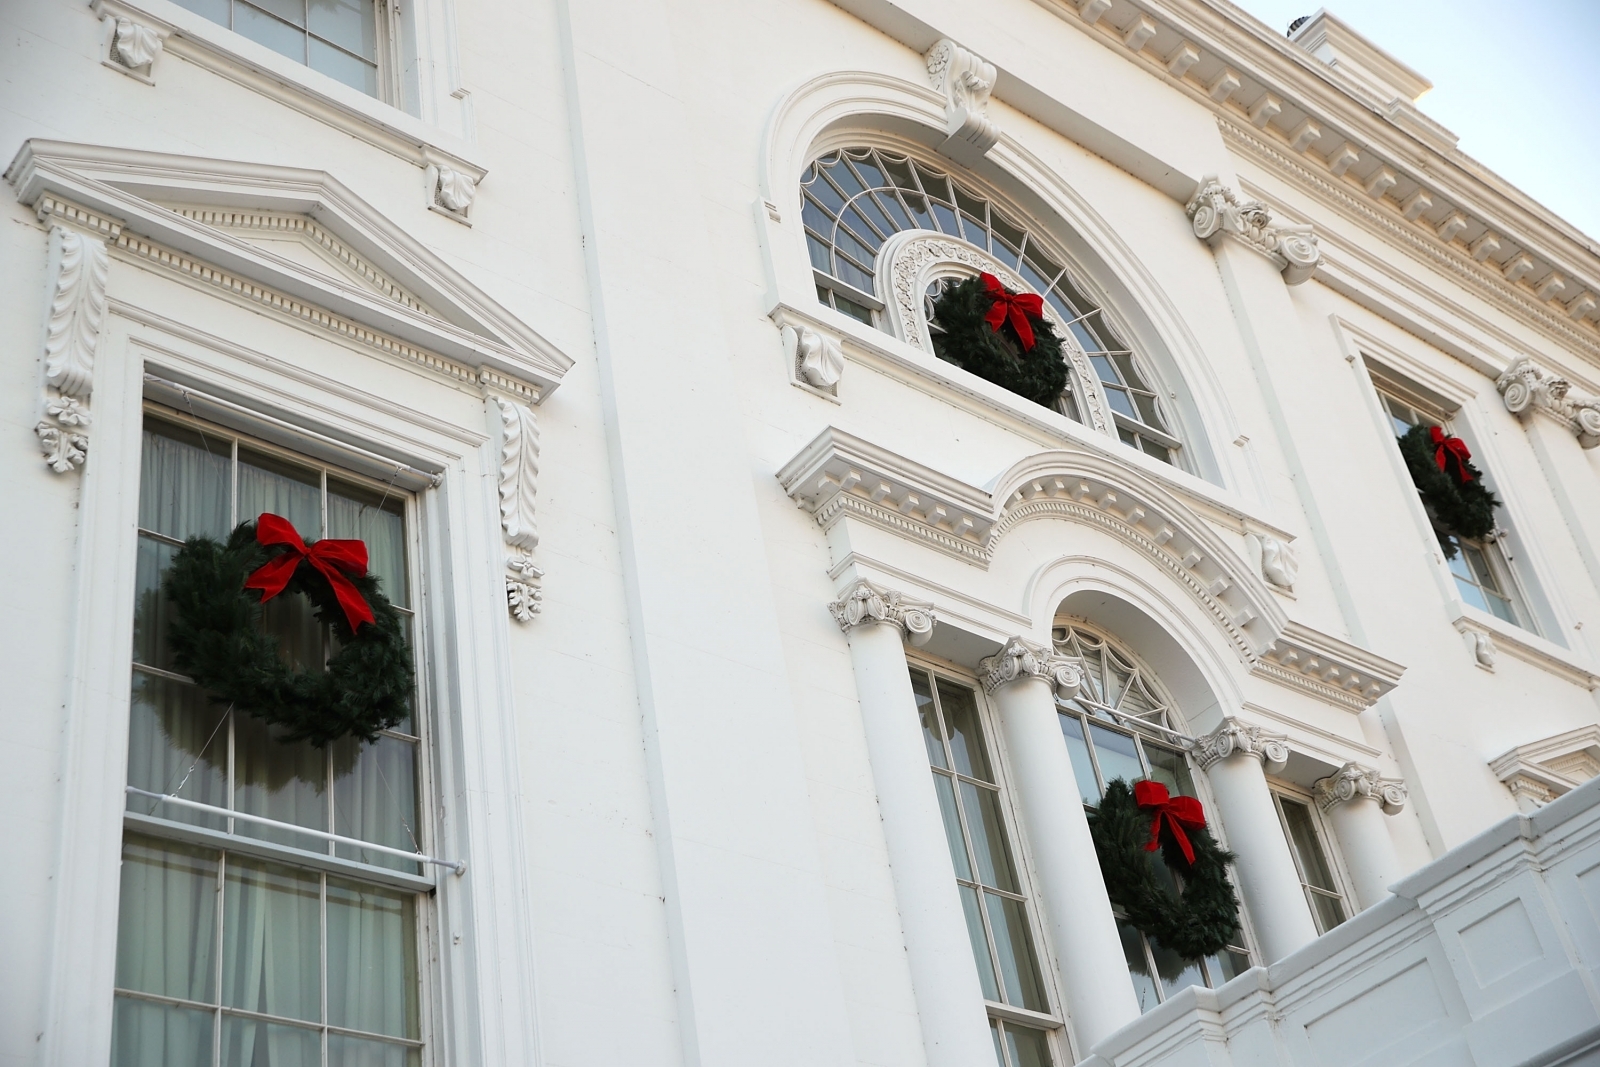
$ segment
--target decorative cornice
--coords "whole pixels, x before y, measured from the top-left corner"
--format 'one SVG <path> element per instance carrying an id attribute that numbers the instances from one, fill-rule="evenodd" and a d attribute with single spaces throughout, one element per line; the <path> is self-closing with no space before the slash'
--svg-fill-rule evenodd
<path id="1" fill-rule="evenodd" d="M 877 623 L 895 626 L 913 646 L 922 647 L 931 639 L 937 617 L 932 605 L 907 599 L 898 591 L 883 589 L 865 580 L 858 580 L 837 600 L 830 603 L 828 608 L 841 630 L 847 633 L 861 624 Z"/>
<path id="2" fill-rule="evenodd" d="M 1291 620 L 1262 653 L 1251 671 L 1354 711 L 1363 710 L 1396 687 L 1405 669 L 1402 665 Z"/>
<path id="3" fill-rule="evenodd" d="M 1495 382 L 1509 412 L 1521 416 L 1538 413 L 1548 416 L 1566 427 L 1576 435 L 1581 446 L 1586 449 L 1600 446 L 1600 398 L 1570 395 L 1570 381 L 1547 372 L 1528 358 L 1516 360 Z"/>
<path id="4" fill-rule="evenodd" d="M 1288 759 L 1287 737 L 1227 716 L 1212 733 L 1196 738 L 1192 754 L 1201 768 L 1206 769 L 1218 762 L 1236 755 L 1254 758 L 1263 763 L 1268 773 L 1275 773 L 1282 770 Z"/>
<path id="5" fill-rule="evenodd" d="M 1340 804 L 1361 798 L 1377 801 L 1385 814 L 1394 815 L 1403 810 L 1408 797 L 1408 788 L 1402 779 L 1382 777 L 1377 769 L 1354 762 L 1347 762 L 1331 776 L 1318 780 L 1313 787 L 1320 809 L 1325 812 Z"/>
<path id="6" fill-rule="evenodd" d="M 1266 205 L 1258 200 L 1241 200 L 1235 192 L 1222 185 L 1213 174 L 1202 179 L 1198 189 L 1185 208 L 1196 236 L 1214 247 L 1222 239 L 1232 239 L 1265 256 L 1278 267 L 1288 285 L 1302 284 L 1312 276 L 1321 258 L 1316 237 L 1310 225 L 1275 224 Z"/>
<path id="7" fill-rule="evenodd" d="M 43 354 L 44 377 L 43 418 L 34 426 L 46 463 L 57 473 L 66 473 L 82 466 L 87 456 L 90 415 L 86 406 L 92 394 L 95 358 L 106 309 L 109 262 L 106 246 L 99 238 L 58 225 L 52 226 L 49 235 L 49 305 Z"/>
<path id="8" fill-rule="evenodd" d="M 499 492 L 501 521 L 505 542 L 513 551 L 507 562 L 510 574 L 505 578 L 509 610 L 518 621 L 528 622 L 540 609 L 541 594 L 537 584 L 543 573 L 532 561 L 531 552 L 539 545 L 535 517 L 536 492 L 540 444 L 536 414 L 525 404 L 495 396 L 493 400 L 499 411 L 501 426 L 501 461 L 499 473 Z"/>
<path id="9" fill-rule="evenodd" d="M 946 132 L 949 140 L 962 142 L 985 154 L 999 139 L 1000 129 L 988 115 L 988 105 L 997 75 L 996 68 L 981 57 L 946 38 L 939 41 L 926 53 L 925 60 L 930 80 L 934 87 L 945 99 Z"/>
<path id="10" fill-rule="evenodd" d="M 1600 773 L 1600 726 L 1593 724 L 1511 749 L 1490 762 L 1490 768 L 1527 810 L 1542 805 L 1572 790 Z"/>
<path id="11" fill-rule="evenodd" d="M 1050 684 L 1058 697 L 1069 699 L 1079 692 L 1083 679 L 1082 668 L 1077 660 L 1060 655 L 1052 648 L 1027 641 L 1020 637 L 1012 637 L 998 654 L 980 660 L 979 675 L 988 693 L 1020 680 L 1038 679 Z"/>

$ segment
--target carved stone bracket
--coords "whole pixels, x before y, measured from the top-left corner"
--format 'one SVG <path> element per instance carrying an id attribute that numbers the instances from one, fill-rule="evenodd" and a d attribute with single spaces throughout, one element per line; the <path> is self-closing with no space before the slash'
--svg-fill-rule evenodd
<path id="1" fill-rule="evenodd" d="M 1519 416 L 1525 417 L 1535 412 L 1545 414 L 1565 426 L 1576 435 L 1581 446 L 1586 449 L 1600 447 L 1600 398 L 1571 395 L 1569 381 L 1549 373 L 1529 359 L 1519 359 L 1497 378 L 1496 385 L 1508 410 Z"/>
<path id="2" fill-rule="evenodd" d="M 1291 593 L 1298 575 L 1299 566 L 1295 551 L 1290 543 L 1267 534 L 1251 534 L 1254 544 L 1259 556 L 1259 563 L 1262 576 L 1270 585 Z"/>
<path id="3" fill-rule="evenodd" d="M 1309 225 L 1275 224 L 1266 205 L 1258 200 L 1241 200 L 1235 192 L 1222 185 L 1215 176 L 1207 175 L 1202 181 L 1198 190 L 1185 208 L 1196 236 L 1214 247 L 1222 239 L 1231 238 L 1266 256 L 1276 264 L 1283 273 L 1286 284 L 1296 285 L 1310 279 L 1320 261 L 1320 251 L 1313 228 Z"/>
<path id="4" fill-rule="evenodd" d="M 839 341 L 807 326 L 786 325 L 782 326 L 782 336 L 785 353 L 799 378 L 817 390 L 836 396 L 844 365 L 843 351 Z"/>
<path id="5" fill-rule="evenodd" d="M 163 52 L 165 32 L 122 15 L 102 12 L 103 40 L 102 61 L 104 65 L 152 85 L 155 67 Z"/>
<path id="6" fill-rule="evenodd" d="M 513 550 L 507 559 L 506 591 L 509 611 L 520 622 L 530 621 L 541 609 L 542 592 L 537 585 L 544 574 L 532 561 L 531 553 L 538 545 L 538 536 L 535 521 L 536 485 L 539 455 L 539 435 L 535 413 L 527 405 L 498 397 L 493 398 L 501 417 L 502 442 L 499 487 L 501 523 L 505 542 Z"/>
<path id="7" fill-rule="evenodd" d="M 92 392 L 95 357 L 105 313 L 109 258 L 103 240 L 58 225 L 51 227 L 49 238 L 49 301 L 43 357 L 44 372 L 43 417 L 35 427 L 46 462 L 56 473 L 66 473 L 82 466 L 87 457 L 90 414 L 87 405 Z"/>
<path id="8" fill-rule="evenodd" d="M 467 172 L 445 164 L 430 164 L 425 170 L 425 184 L 428 207 L 457 221 L 470 225 L 470 210 L 476 196 L 477 179 Z"/>
<path id="9" fill-rule="evenodd" d="M 930 79 L 934 87 L 945 97 L 946 131 L 950 140 L 963 142 L 985 154 L 998 141 L 1000 130 L 986 114 L 997 74 L 995 66 L 949 39 L 942 39 L 927 52 L 925 58 Z"/>
<path id="10" fill-rule="evenodd" d="M 882 589 L 864 580 L 858 580 L 840 599 L 829 604 L 829 610 L 842 630 L 848 633 L 852 628 L 867 623 L 881 623 L 896 626 L 912 645 L 920 647 L 927 644 L 933 633 L 936 616 L 932 605 L 906 599 L 897 591 Z"/>
<path id="11" fill-rule="evenodd" d="M 1063 700 L 1075 696 L 1082 686 L 1082 668 L 1077 660 L 1059 655 L 1052 648 L 1035 644 L 1018 637 L 1012 637 L 998 654 L 980 660 L 979 670 L 986 692 L 991 692 L 1021 679 L 1038 678 L 1050 684 Z"/>
<path id="12" fill-rule="evenodd" d="M 1348 802 L 1360 797 L 1377 801 L 1386 815 L 1398 814 L 1403 809 L 1408 798 L 1408 790 L 1403 780 L 1382 777 L 1376 769 L 1353 762 L 1348 762 L 1331 776 L 1318 780 L 1314 787 L 1319 806 L 1325 812 L 1339 804 Z"/>
<path id="13" fill-rule="evenodd" d="M 1196 739 L 1193 754 L 1202 769 L 1236 755 L 1253 757 L 1261 761 L 1269 774 L 1283 770 L 1288 758 L 1287 736 L 1269 732 L 1260 727 L 1228 717 L 1212 732 Z"/>

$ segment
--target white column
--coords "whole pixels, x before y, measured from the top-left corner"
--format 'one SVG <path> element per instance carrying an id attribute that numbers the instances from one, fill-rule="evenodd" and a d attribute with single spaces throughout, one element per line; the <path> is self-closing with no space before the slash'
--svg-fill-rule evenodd
<path id="1" fill-rule="evenodd" d="M 919 645 L 932 635 L 932 610 L 861 581 L 829 607 L 847 635 L 928 1067 L 967 1067 L 992 1061 L 994 1055 L 982 992 L 965 921 L 902 642 L 903 634 Z"/>
<path id="2" fill-rule="evenodd" d="M 1208 776 L 1231 851 L 1238 856 L 1235 865 L 1242 893 L 1266 964 L 1274 963 L 1317 937 L 1317 931 L 1266 781 L 1264 763 L 1280 770 L 1287 758 L 1286 738 L 1227 717 L 1213 733 L 1199 739 L 1194 754 Z"/>
<path id="3" fill-rule="evenodd" d="M 1082 682 L 1076 662 L 1014 637 L 999 654 L 980 664 L 984 685 L 996 700 L 1012 778 L 1037 873 L 1044 914 L 1078 1047 L 1084 1051 L 1140 1016 L 1115 923 L 1056 708 L 1055 692 L 1070 696 Z"/>
<path id="4" fill-rule="evenodd" d="M 1381 777 L 1376 769 L 1351 762 L 1329 777 L 1320 780 L 1314 785 L 1318 803 L 1331 822 L 1345 865 L 1355 884 L 1355 889 L 1361 909 L 1373 906 L 1389 895 L 1389 886 L 1399 879 L 1403 872 L 1384 815 L 1395 815 L 1402 810 L 1409 794 L 1402 780 Z"/>

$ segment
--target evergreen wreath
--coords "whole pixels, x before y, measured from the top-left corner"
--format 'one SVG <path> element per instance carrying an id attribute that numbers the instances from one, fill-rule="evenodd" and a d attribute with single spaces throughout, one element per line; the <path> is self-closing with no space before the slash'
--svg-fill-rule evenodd
<path id="1" fill-rule="evenodd" d="M 1239 905 L 1226 871 L 1235 856 L 1219 847 L 1203 824 L 1187 830 L 1195 859 L 1188 863 L 1176 835 L 1164 819 L 1159 848 L 1163 859 L 1182 884 L 1181 896 L 1175 898 L 1154 867 L 1157 858 L 1146 849 L 1152 833 L 1152 810 L 1138 806 L 1133 789 L 1122 778 L 1109 782 L 1098 808 L 1088 815 L 1089 826 L 1111 903 L 1124 909 L 1129 923 L 1185 959 L 1203 958 L 1217 952 L 1236 940 L 1239 926 Z"/>
<path id="2" fill-rule="evenodd" d="M 318 747 L 351 735 L 370 742 L 408 716 L 413 685 L 412 660 L 398 613 L 381 591 L 379 579 L 365 572 L 365 546 L 358 542 L 314 542 L 305 548 L 359 545 L 361 571 L 339 563 L 345 589 L 303 551 L 291 565 L 299 539 L 282 519 L 264 514 L 289 529 L 294 541 L 270 546 L 259 541 L 257 522 L 240 523 L 224 544 L 204 535 L 189 539 L 174 558 L 163 583 L 164 594 L 177 610 L 167 632 L 174 664 L 220 702 L 282 728 L 279 737 L 284 743 L 305 740 Z M 307 595 L 319 620 L 331 626 L 338 647 L 324 671 L 292 670 L 279 660 L 277 639 L 262 632 L 262 603 L 276 592 L 257 593 L 260 570 L 276 563 L 280 578 L 293 565 L 281 591 Z M 352 623 L 352 592 L 364 600 L 372 618 Z"/>
<path id="3" fill-rule="evenodd" d="M 1490 535 L 1496 527 L 1494 509 L 1501 502 L 1483 483 L 1481 472 L 1470 461 L 1470 453 L 1460 439 L 1446 435 L 1436 426 L 1416 425 L 1398 439 L 1399 447 L 1415 486 L 1434 525 L 1442 548 L 1448 558 L 1455 558 L 1457 548 L 1449 539 L 1450 535 L 1476 540 Z"/>
<path id="4" fill-rule="evenodd" d="M 1068 383 L 1068 370 L 1062 356 L 1062 343 L 1050 322 L 1039 313 L 1021 310 L 1013 302 L 998 329 L 990 323 L 997 298 L 986 282 L 993 275 L 983 275 L 945 286 L 932 303 L 931 337 L 936 356 L 1041 405 L 1053 408 Z M 1014 323 L 1020 314 L 1031 328 L 1032 345 L 1025 344 Z M 1015 294 L 1000 287 L 997 279 L 993 285 L 1013 300 L 1028 300 L 1029 294 Z"/>

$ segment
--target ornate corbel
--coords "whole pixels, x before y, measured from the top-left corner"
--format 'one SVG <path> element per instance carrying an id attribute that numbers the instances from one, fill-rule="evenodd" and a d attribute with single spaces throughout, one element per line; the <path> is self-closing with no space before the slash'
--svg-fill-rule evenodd
<path id="1" fill-rule="evenodd" d="M 1212 732 L 1196 739 L 1193 754 L 1202 770 L 1235 755 L 1254 757 L 1264 764 L 1267 773 L 1276 773 L 1282 770 L 1288 759 L 1287 736 L 1269 732 L 1259 727 L 1228 716 Z"/>
<path id="2" fill-rule="evenodd" d="M 873 622 L 895 626 L 912 645 L 920 647 L 927 644 L 932 637 L 936 616 L 932 605 L 906 599 L 900 592 L 882 589 L 865 580 L 859 580 L 838 599 L 827 606 L 842 631 L 847 633 L 856 626 Z"/>
<path id="3" fill-rule="evenodd" d="M 1000 132 L 996 124 L 986 114 L 998 71 L 992 64 L 947 38 L 939 41 L 926 53 L 925 60 L 932 85 L 945 97 L 947 139 L 964 142 L 984 154 L 997 142 Z"/>
<path id="4" fill-rule="evenodd" d="M 1022 679 L 1038 678 L 1050 684 L 1058 696 L 1068 699 L 1076 695 L 1082 686 L 1082 668 L 1077 660 L 1057 654 L 1052 648 L 1035 644 L 1018 637 L 1012 637 L 998 654 L 980 660 L 979 672 L 986 691 L 991 692 Z"/>
<path id="5" fill-rule="evenodd" d="M 87 462 L 90 415 L 87 405 L 92 393 L 95 357 L 105 313 L 109 262 L 106 246 L 101 239 L 55 224 L 49 232 L 48 307 L 43 355 L 44 383 L 41 420 L 35 427 L 46 462 L 56 473 L 68 473 Z"/>
<path id="6" fill-rule="evenodd" d="M 1402 811 L 1408 798 L 1408 790 L 1403 780 L 1381 777 L 1377 769 L 1353 762 L 1348 762 L 1331 776 L 1318 780 L 1313 787 L 1320 809 L 1325 812 L 1339 804 L 1348 802 L 1360 797 L 1377 801 L 1385 814 L 1394 815 Z"/>
<path id="7" fill-rule="evenodd" d="M 844 357 L 839 340 L 826 336 L 808 326 L 787 325 L 782 326 L 782 337 L 785 353 L 799 378 L 816 389 L 835 396 L 844 366 Z"/>
<path id="8" fill-rule="evenodd" d="M 1259 566 L 1263 577 L 1270 585 L 1291 593 L 1298 576 L 1299 565 L 1296 554 L 1290 543 L 1267 534 L 1250 534 L 1259 555 Z"/>
<path id="9" fill-rule="evenodd" d="M 154 84 L 154 74 L 156 65 L 162 55 L 166 33 L 162 30 L 127 17 L 102 11 L 103 42 L 102 61 L 104 65 L 148 84 Z"/>
<path id="10" fill-rule="evenodd" d="M 1572 395 L 1570 382 L 1543 369 L 1528 358 L 1516 360 L 1496 380 L 1496 387 L 1509 411 L 1521 417 L 1526 417 L 1536 412 L 1544 414 L 1564 425 L 1576 435 L 1581 446 L 1586 449 L 1600 447 L 1600 398 Z"/>
<path id="11" fill-rule="evenodd" d="M 532 561 L 531 553 L 538 544 L 535 516 L 536 484 L 539 454 L 539 436 L 535 413 L 524 404 L 495 396 L 494 401 L 500 411 L 502 438 L 499 490 L 501 523 L 505 542 L 509 548 L 505 581 L 508 610 L 520 623 L 529 621 L 541 611 L 542 592 L 538 584 L 544 573 Z"/>
<path id="12" fill-rule="evenodd" d="M 1275 224 L 1266 205 L 1259 200 L 1243 200 L 1213 175 L 1207 175 L 1185 209 L 1196 236 L 1214 247 L 1224 238 L 1234 239 L 1272 260 L 1283 273 L 1286 284 L 1296 285 L 1310 279 L 1320 261 L 1320 251 L 1312 225 Z"/>
<path id="13" fill-rule="evenodd" d="M 432 163 L 425 170 L 425 183 L 428 207 L 457 221 L 470 225 L 470 210 L 476 197 L 477 178 L 460 168 L 441 163 Z"/>

